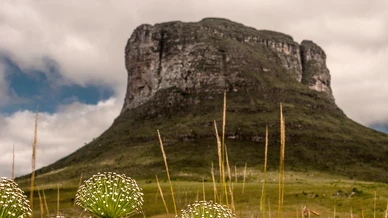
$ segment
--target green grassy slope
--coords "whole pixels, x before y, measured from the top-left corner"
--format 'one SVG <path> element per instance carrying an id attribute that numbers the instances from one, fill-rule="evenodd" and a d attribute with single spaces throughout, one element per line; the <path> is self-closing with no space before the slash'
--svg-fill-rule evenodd
<path id="1" fill-rule="evenodd" d="M 267 47 L 258 45 L 252 46 L 227 38 L 209 37 L 206 42 L 230 56 L 230 62 L 242 64 L 229 65 L 231 71 L 238 68 L 238 82 L 230 84 L 226 80 L 227 107 L 226 143 L 228 147 L 231 165 L 242 166 L 247 162 L 249 166 L 260 167 L 263 163 L 265 125 L 269 125 L 269 169 L 276 169 L 278 163 L 279 149 L 279 103 L 283 103 L 286 126 L 286 153 L 285 166 L 286 170 L 301 171 L 317 170 L 341 175 L 360 180 L 388 181 L 388 135 L 373 130 L 360 125 L 348 118 L 325 93 L 317 92 L 298 82 L 279 63 L 279 58 L 276 52 Z M 217 164 L 216 142 L 213 121 L 217 120 L 220 132 L 222 116 L 223 92 L 203 85 L 201 90 L 171 88 L 158 91 L 149 102 L 120 114 L 111 127 L 96 139 L 67 157 L 37 171 L 37 184 L 73 181 L 77 181 L 82 172 L 86 178 L 100 171 L 114 171 L 136 177 L 146 179 L 165 171 L 156 132 L 158 128 L 163 137 L 169 165 L 176 179 L 201 180 L 203 172 L 208 172 L 212 161 Z M 220 20 L 216 22 L 229 22 L 230 27 L 223 29 L 230 34 L 247 34 L 252 31 L 264 37 L 292 42 L 292 38 L 286 35 L 268 31 L 259 31 L 226 21 Z M 204 63 L 200 69 L 205 72 L 211 72 L 218 69 Z M 215 21 L 211 19 L 202 21 L 202 25 L 211 27 Z M 264 73 L 263 68 L 272 69 Z M 21 177 L 19 181 L 25 181 L 26 177 Z"/>
<path id="2" fill-rule="evenodd" d="M 269 124 L 269 168 L 277 168 L 279 147 L 279 102 L 283 103 L 286 126 L 286 170 L 302 171 L 315 170 L 324 171 L 347 176 L 356 179 L 383 181 L 388 181 L 387 165 L 388 143 L 387 135 L 362 126 L 347 118 L 340 109 L 328 100 L 324 94 L 312 91 L 296 83 L 292 86 L 283 87 L 280 80 L 270 82 L 280 87 L 258 87 L 254 89 L 227 93 L 227 115 L 226 138 L 231 164 L 243 167 L 246 161 L 251 166 L 261 166 L 263 162 L 265 125 Z M 180 179 L 200 179 L 203 172 L 208 172 L 211 162 L 217 163 L 216 140 L 212 121 L 217 119 L 220 132 L 221 128 L 223 94 L 195 93 L 184 93 L 179 90 L 170 89 L 156 95 L 155 100 L 135 109 L 130 110 L 119 116 L 108 130 L 92 142 L 54 164 L 39 170 L 37 179 L 52 182 L 65 179 L 77 179 L 82 172 L 89 175 L 101 171 L 116 171 L 143 178 L 153 177 L 155 173 L 165 172 L 156 132 L 158 128 L 162 134 L 171 171 Z M 174 99 L 170 105 L 162 104 L 168 94 Z M 192 105 L 193 99 L 198 103 Z"/>

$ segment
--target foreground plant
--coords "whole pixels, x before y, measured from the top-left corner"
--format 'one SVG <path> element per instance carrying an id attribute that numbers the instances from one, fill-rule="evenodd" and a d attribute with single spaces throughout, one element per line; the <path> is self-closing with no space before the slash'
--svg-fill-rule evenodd
<path id="1" fill-rule="evenodd" d="M 14 181 L 11 180 L 4 177 L 0 178 L 0 218 L 19 217 L 30 217 L 32 212 L 29 202 L 23 192 Z"/>
<path id="2" fill-rule="evenodd" d="M 131 216 L 139 213 L 142 211 L 143 201 L 143 194 L 137 184 L 136 181 L 124 175 L 119 175 L 115 173 L 107 172 L 109 173 L 99 173 L 88 180 L 78 189 L 76 194 L 75 203 L 96 216 L 106 218 L 111 218 L 127 216 Z"/>
<path id="3" fill-rule="evenodd" d="M 181 214 L 176 216 L 176 218 L 230 218 L 235 217 L 235 214 L 229 209 L 224 206 L 220 205 L 221 204 L 214 203 L 211 201 L 208 202 L 204 201 L 201 201 L 197 202 L 193 203 L 195 204 L 188 205 L 186 209 L 181 210 Z"/>

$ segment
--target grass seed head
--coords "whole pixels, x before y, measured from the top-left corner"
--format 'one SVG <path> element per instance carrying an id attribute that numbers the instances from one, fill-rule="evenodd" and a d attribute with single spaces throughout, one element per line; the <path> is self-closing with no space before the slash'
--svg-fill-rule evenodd
<path id="1" fill-rule="evenodd" d="M 105 173 L 99 173 L 93 176 L 82 185 L 78 189 L 76 194 L 75 203 L 82 208 L 98 217 L 117 217 L 130 216 L 141 213 L 143 204 L 143 194 L 141 188 L 138 187 L 136 181 L 124 175 L 120 175 L 110 172 Z"/>
<path id="2" fill-rule="evenodd" d="M 181 210 L 181 214 L 176 216 L 176 218 L 230 218 L 235 217 L 235 214 L 229 209 L 224 206 L 223 206 L 219 204 L 211 202 L 213 201 L 206 202 L 208 201 L 200 201 L 187 206 L 186 209 Z"/>
<path id="3" fill-rule="evenodd" d="M 30 217 L 32 212 L 29 202 L 23 192 L 14 181 L 5 177 L 1 177 L 0 180 L 0 214 L 2 218 L 21 217 L 21 218 L 26 217 Z"/>

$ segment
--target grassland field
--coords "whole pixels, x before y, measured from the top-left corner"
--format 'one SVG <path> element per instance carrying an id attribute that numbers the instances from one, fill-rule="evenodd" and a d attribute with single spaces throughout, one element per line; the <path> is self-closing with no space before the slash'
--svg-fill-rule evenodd
<path id="1" fill-rule="evenodd" d="M 304 206 L 319 213 L 321 217 L 352 217 L 356 218 L 367 217 L 374 217 L 374 210 L 377 217 L 384 217 L 386 212 L 388 200 L 388 184 L 350 180 L 346 178 L 318 172 L 285 172 L 284 217 L 302 217 L 302 207 Z M 237 183 L 233 174 L 232 172 L 233 194 L 237 217 L 259 217 L 263 173 L 258 169 L 247 168 L 245 185 L 241 173 L 244 169 L 238 169 Z M 214 200 L 213 182 L 207 179 L 203 182 L 195 181 L 176 181 L 172 172 L 171 176 L 178 209 L 183 209 L 186 205 L 198 200 Z M 144 213 L 134 217 L 168 217 L 164 208 L 162 200 L 157 188 L 156 180 L 138 180 L 138 184 L 144 191 Z M 80 217 L 88 214 L 79 207 L 74 205 L 74 199 L 79 181 L 60 185 L 59 206 L 59 214 L 69 217 Z M 278 171 L 271 171 L 267 173 L 266 194 L 266 217 L 277 217 L 278 189 Z M 57 215 L 57 184 L 43 185 L 37 185 L 35 190 L 44 190 L 49 210 L 51 215 Z M 162 189 L 170 212 L 170 217 L 175 217 L 168 180 L 159 174 Z M 34 217 L 41 217 L 38 194 L 34 192 Z M 27 186 L 21 188 L 29 195 Z M 375 191 L 376 193 L 376 211 L 374 207 Z M 205 187 L 205 197 L 202 191 Z M 231 206 L 231 201 L 229 196 L 229 206 Z M 219 182 L 216 189 L 219 190 Z M 241 193 L 244 186 L 244 194 Z M 224 199 L 221 203 L 226 204 Z M 47 216 L 44 208 L 45 218 Z"/>

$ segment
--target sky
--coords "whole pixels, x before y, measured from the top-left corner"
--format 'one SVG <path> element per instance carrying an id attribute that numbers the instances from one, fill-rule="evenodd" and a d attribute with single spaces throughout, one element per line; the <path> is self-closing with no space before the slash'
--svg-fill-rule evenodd
<path id="1" fill-rule="evenodd" d="M 259 29 L 273 30 L 291 35 L 298 44 L 305 39 L 312 40 L 323 48 L 327 55 L 327 64 L 332 76 L 332 88 L 337 105 L 352 119 L 366 126 L 377 126 L 382 130 L 388 127 L 388 94 L 388 88 L 385 84 L 388 79 L 386 64 L 388 59 L 388 0 L 328 0 L 322 1 L 300 0 L 120 0 L 113 1 L 97 0 L 58 0 L 46 1 L 0 0 L 0 176 L 11 177 L 12 151 L 15 146 L 15 175 L 19 176 L 31 172 L 31 157 L 34 132 L 35 112 L 39 104 L 37 159 L 37 168 L 43 167 L 73 152 L 98 136 L 109 127 L 120 112 L 125 94 L 127 78 L 124 62 L 124 49 L 128 39 L 136 27 L 144 23 L 152 24 L 170 21 L 196 22 L 206 17 L 223 17 Z"/>

